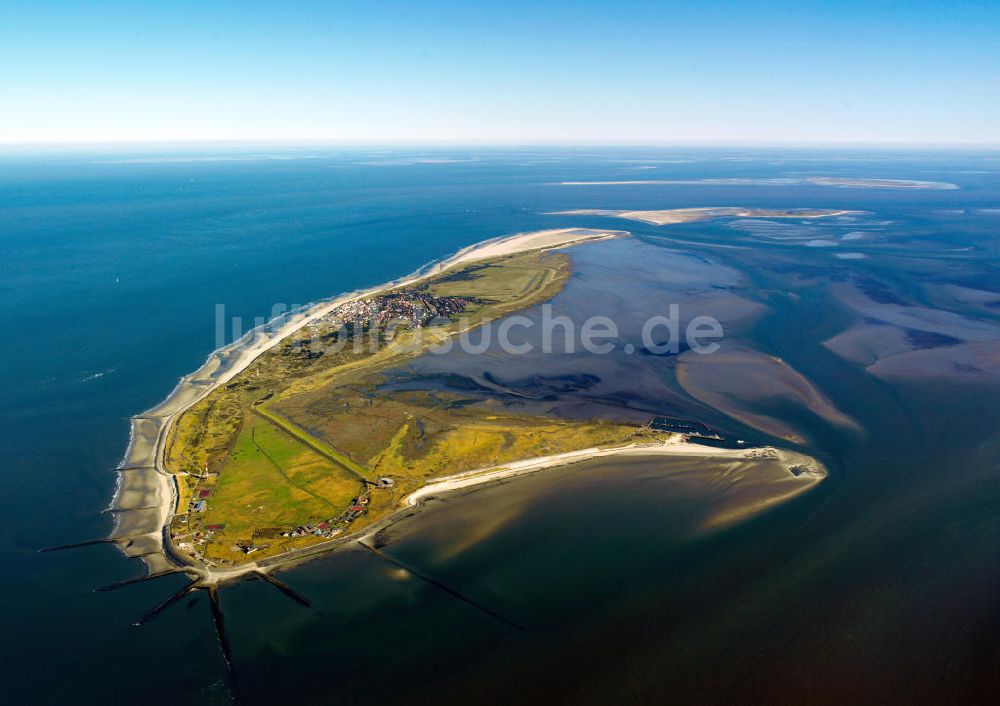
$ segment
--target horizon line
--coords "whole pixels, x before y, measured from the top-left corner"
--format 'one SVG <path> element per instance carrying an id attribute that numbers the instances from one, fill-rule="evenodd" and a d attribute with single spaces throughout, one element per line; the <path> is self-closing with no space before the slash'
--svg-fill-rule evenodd
<path id="1" fill-rule="evenodd" d="M 25 149 L 94 148 L 150 148 L 241 147 L 281 147 L 286 148 L 349 147 L 476 148 L 516 148 L 521 147 L 544 148 L 575 148 L 804 148 L 850 149 L 855 148 L 912 149 L 960 149 L 979 150 L 1000 149 L 1000 142 L 876 140 L 653 140 L 580 139 L 576 140 L 537 139 L 516 140 L 508 139 L 459 140 L 427 138 L 368 138 L 346 139 L 318 138 L 153 138 L 149 139 L 0 141 L 0 151 Z"/>

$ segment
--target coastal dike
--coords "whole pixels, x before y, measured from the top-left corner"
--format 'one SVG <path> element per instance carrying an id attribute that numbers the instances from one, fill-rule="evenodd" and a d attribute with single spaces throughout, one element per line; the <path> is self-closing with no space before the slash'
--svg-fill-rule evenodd
<path id="1" fill-rule="evenodd" d="M 176 476 L 167 471 L 163 460 L 170 428 L 185 411 L 247 368 L 254 360 L 300 328 L 316 321 L 343 304 L 388 290 L 413 284 L 461 264 L 524 252 L 562 248 L 584 242 L 629 236 L 627 231 L 564 228 L 515 234 L 488 240 L 466 248 L 445 259 L 428 264 L 411 275 L 369 289 L 350 292 L 306 307 L 296 312 L 279 317 L 249 332 L 240 339 L 213 352 L 199 369 L 183 377 L 164 401 L 131 419 L 130 443 L 118 468 L 118 482 L 109 509 L 115 513 L 116 521 L 109 538 L 128 556 L 144 559 L 150 574 L 179 571 L 196 575 L 201 583 L 210 584 L 261 570 L 256 564 L 251 563 L 228 569 L 194 565 L 172 547 L 169 528 L 178 500 Z M 268 569 L 278 564 L 281 556 L 267 561 Z M 330 544 L 340 544 L 348 538 L 344 537 Z"/>

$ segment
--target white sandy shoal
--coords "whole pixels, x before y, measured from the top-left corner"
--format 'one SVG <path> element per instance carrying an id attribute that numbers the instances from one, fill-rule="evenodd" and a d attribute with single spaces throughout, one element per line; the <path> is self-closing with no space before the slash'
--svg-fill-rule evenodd
<path id="1" fill-rule="evenodd" d="M 599 448 L 595 447 L 473 470 L 440 478 L 408 495 L 404 500 L 406 505 L 415 506 L 428 497 L 570 464 L 602 457 L 637 455 L 645 456 L 658 455 L 683 456 L 702 458 L 752 459 L 759 457 L 752 454 L 768 454 L 784 463 L 809 465 L 812 470 L 810 477 L 818 481 L 826 477 L 827 471 L 816 459 L 797 453 L 773 447 L 746 449 L 728 449 L 689 443 L 684 436 L 671 438 L 660 444 L 635 444 L 610 448 Z"/>
<path id="2" fill-rule="evenodd" d="M 595 215 L 613 217 L 647 223 L 654 225 L 668 225 L 706 220 L 725 217 L 795 219 L 815 219 L 864 213 L 859 211 L 841 210 L 829 210 L 810 213 L 797 213 L 775 214 L 769 209 L 759 209 L 742 207 L 722 206 L 720 207 L 701 207 L 655 210 L 634 211 L 599 209 L 582 209 L 554 212 L 549 215 Z"/>

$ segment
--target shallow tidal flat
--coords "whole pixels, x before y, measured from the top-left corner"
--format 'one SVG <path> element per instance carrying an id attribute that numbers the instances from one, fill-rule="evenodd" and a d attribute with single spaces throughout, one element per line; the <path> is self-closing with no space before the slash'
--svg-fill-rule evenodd
<path id="1" fill-rule="evenodd" d="M 825 341 L 824 345 L 845 359 L 865 366 L 871 374 L 888 379 L 947 379 L 956 377 L 969 380 L 984 381 L 1000 379 L 1000 325 L 982 317 L 983 304 L 994 304 L 998 300 L 995 294 L 952 285 L 937 293 L 941 308 L 921 306 L 901 298 L 874 280 L 864 279 L 853 284 L 838 284 L 831 289 L 839 299 L 864 318 L 849 329 Z M 960 310 L 980 308 L 968 316 Z M 944 306 L 960 311 L 948 311 Z"/>
<path id="2" fill-rule="evenodd" d="M 764 433 L 799 443 L 805 441 L 794 429 L 776 413 L 765 413 L 769 408 L 802 409 L 807 410 L 825 422 L 838 427 L 860 431 L 858 423 L 840 410 L 807 379 L 782 360 L 729 342 L 712 355 L 701 355 L 691 352 L 685 353 L 679 358 L 677 376 L 684 389 L 695 398 L 716 409 L 722 411 Z"/>
<path id="3" fill-rule="evenodd" d="M 474 355 L 458 350 L 442 355 L 424 355 L 400 370 L 390 386 L 408 389 L 445 389 L 464 379 L 462 395 L 470 399 L 506 399 L 519 407 L 570 416 L 596 415 L 614 419 L 643 420 L 654 414 L 712 421 L 732 430 L 734 420 L 772 437 L 802 441 L 802 434 L 791 424 L 759 412 L 759 402 L 772 400 L 811 411 L 828 422 L 849 427 L 855 424 L 787 363 L 752 349 L 750 343 L 736 344 L 768 310 L 743 273 L 713 258 L 633 239 L 592 244 L 574 252 L 574 277 L 550 303 L 550 315 L 579 323 L 596 314 L 614 320 L 619 334 L 613 351 L 598 356 L 580 349 L 579 342 L 568 352 L 558 332 L 552 353 L 542 352 L 544 312 L 540 306 L 522 313 L 533 325 L 517 333 L 516 345 L 531 344 L 532 352 L 512 356 L 495 345 Z M 696 317 L 709 315 L 721 323 L 725 336 L 720 351 L 705 355 L 688 350 L 685 341 L 678 341 L 676 350 L 652 350 L 644 345 L 641 330 L 650 317 L 667 315 L 674 306 L 682 339 L 685 326 Z M 665 327 L 653 330 L 653 344 L 667 344 L 670 333 Z"/>
<path id="4" fill-rule="evenodd" d="M 457 492 L 428 501 L 422 512 L 379 533 L 373 540 L 394 555 L 415 559 L 419 565 L 447 572 L 450 565 L 477 562 L 476 556 L 490 556 L 519 537 L 534 536 L 533 547 L 522 547 L 523 555 L 512 563 L 526 567 L 537 562 L 550 590 L 563 581 L 563 599 L 560 606 L 532 604 L 532 598 L 504 594 L 503 601 L 520 621 L 528 615 L 577 610 L 584 598 L 573 589 L 571 577 L 558 577 L 561 560 L 570 564 L 583 553 L 592 554 L 603 570 L 589 575 L 586 596 L 592 601 L 601 590 L 611 591 L 620 580 L 620 571 L 634 571 L 656 562 L 661 553 L 710 536 L 806 491 L 822 480 L 822 476 L 795 476 L 788 473 L 787 460 L 765 455 L 757 458 L 674 457 L 639 453 L 625 457 L 593 459 L 513 480 Z M 644 546 L 644 553 L 627 549 Z M 566 551 L 573 557 L 559 557 Z"/>

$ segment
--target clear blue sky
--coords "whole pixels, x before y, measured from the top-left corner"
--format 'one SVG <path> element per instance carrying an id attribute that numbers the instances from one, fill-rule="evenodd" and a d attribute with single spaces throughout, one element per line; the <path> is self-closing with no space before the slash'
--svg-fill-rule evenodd
<path id="1" fill-rule="evenodd" d="M 1000 143 L 1000 0 L 905 0 L 573 2 L 467 0 L 463 2 L 170 1 L 0 1 L 0 142 L 231 139 L 496 142 L 644 142 L 649 143 L 814 141 L 859 142 Z"/>

